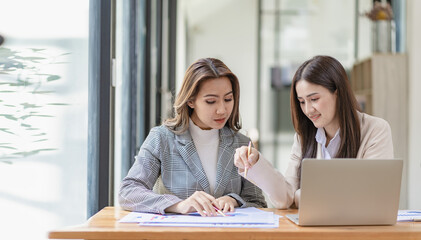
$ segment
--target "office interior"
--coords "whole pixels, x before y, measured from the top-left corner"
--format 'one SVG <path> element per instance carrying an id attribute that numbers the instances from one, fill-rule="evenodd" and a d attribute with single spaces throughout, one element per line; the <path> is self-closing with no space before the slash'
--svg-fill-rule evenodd
<path id="1" fill-rule="evenodd" d="M 103 207 L 109 205 L 118 206 L 117 196 L 120 182 L 127 172 L 149 129 L 160 124 L 172 114 L 172 102 L 188 65 L 199 58 L 212 57 L 221 59 L 239 78 L 241 88 L 240 109 L 243 128 L 241 132 L 253 138 L 259 149 L 282 173 L 286 170 L 294 132 L 290 119 L 289 104 L 290 81 L 297 67 L 306 60 L 315 55 L 330 55 L 338 59 L 345 67 L 364 110 L 385 119 L 391 124 L 396 158 L 403 158 L 404 165 L 399 209 L 421 209 L 421 125 L 421 111 L 418 94 L 421 90 L 421 46 L 421 32 L 419 28 L 421 2 L 416 0 L 388 0 L 393 10 L 393 19 L 386 24 L 371 20 L 365 14 L 373 8 L 374 0 L 101 0 L 38 0 L 0 0 L 0 35 L 5 38 L 0 50 L 0 209 L 1 239 L 46 239 L 49 230 L 59 227 L 81 224 Z M 366 71 L 367 61 L 371 67 L 380 62 L 379 68 Z M 360 81 L 368 75 L 372 85 Z M 26 231 L 20 230 L 23 223 Z"/>

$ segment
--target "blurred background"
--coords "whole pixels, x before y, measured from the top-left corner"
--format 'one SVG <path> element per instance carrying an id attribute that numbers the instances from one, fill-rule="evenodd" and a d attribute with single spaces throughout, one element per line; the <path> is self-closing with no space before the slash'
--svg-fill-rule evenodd
<path id="1" fill-rule="evenodd" d="M 419 77 L 421 73 L 421 31 L 417 25 L 421 20 L 416 10 L 421 8 L 421 2 L 416 0 L 393 0 L 377 2 L 372 0 L 118 0 L 37 0 L 0 0 L 0 214 L 0 239 L 46 239 L 49 230 L 65 226 L 80 224 L 103 207 L 109 205 L 119 205 L 116 198 L 120 182 L 134 161 L 134 157 L 151 128 L 171 116 L 173 98 L 180 86 L 186 68 L 197 59 L 205 57 L 219 58 L 239 77 L 241 90 L 240 109 L 243 128 L 241 132 L 251 137 L 261 152 L 283 173 L 288 163 L 294 132 L 291 122 L 289 103 L 290 82 L 299 64 L 315 55 L 330 55 L 339 60 L 346 69 L 353 88 L 364 111 L 386 119 L 392 127 L 395 156 L 404 160 L 404 168 L 399 209 L 421 209 L 421 151 L 417 143 L 421 142 L 421 112 L 417 95 L 421 88 Z"/>

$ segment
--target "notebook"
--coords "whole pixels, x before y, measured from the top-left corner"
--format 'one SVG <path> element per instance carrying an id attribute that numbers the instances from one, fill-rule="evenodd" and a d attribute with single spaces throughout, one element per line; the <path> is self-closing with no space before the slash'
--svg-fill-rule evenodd
<path id="1" fill-rule="evenodd" d="M 328 160 L 314 159 L 305 159 L 302 161 L 301 184 L 301 191 L 300 204 L 298 214 L 290 215 L 285 215 L 288 219 L 301 226 L 346 225 L 392 225 L 396 223 L 397 219 L 403 163 L 402 159 L 384 159 L 380 160 L 354 159 L 332 159 Z"/>

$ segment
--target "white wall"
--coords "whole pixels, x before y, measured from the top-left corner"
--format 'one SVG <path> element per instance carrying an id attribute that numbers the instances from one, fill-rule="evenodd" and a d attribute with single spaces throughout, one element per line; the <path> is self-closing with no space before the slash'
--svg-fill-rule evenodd
<path id="1" fill-rule="evenodd" d="M 415 0 L 407 0 L 407 31 L 409 67 L 408 66 L 409 86 L 409 152 L 408 181 L 408 208 L 413 209 L 421 209 L 421 150 L 420 146 L 421 138 L 421 110 L 419 94 L 421 91 L 421 45 L 421 33 L 419 25 L 421 21 L 421 16 L 419 13 L 419 9 L 421 9 L 421 1 Z"/>
<path id="2" fill-rule="evenodd" d="M 186 0 L 181 4 L 184 4 L 186 21 L 187 34 L 185 39 L 187 46 L 186 52 L 187 66 L 199 58 L 210 57 L 218 58 L 224 62 L 238 78 L 240 82 L 240 111 L 242 118 L 243 127 L 242 132 L 256 126 L 256 101 L 256 86 L 257 82 L 256 78 L 257 42 L 257 1 L 251 0 L 215 0 L 211 2 L 204 0 Z M 184 70 L 178 69 L 178 77 L 177 82 L 181 83 Z M 182 70 L 183 74 L 179 74 Z"/>

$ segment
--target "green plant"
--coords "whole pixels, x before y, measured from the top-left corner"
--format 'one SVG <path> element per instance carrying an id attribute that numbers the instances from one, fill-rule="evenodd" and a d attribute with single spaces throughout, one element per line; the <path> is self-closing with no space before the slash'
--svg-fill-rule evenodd
<path id="1" fill-rule="evenodd" d="M 9 48 L 0 47 L 0 161 L 6 163 L 12 163 L 11 160 L 37 154 L 41 152 L 56 150 L 55 148 L 46 147 L 42 143 L 48 140 L 48 135 L 43 128 L 39 126 L 42 119 L 54 117 L 46 112 L 46 108 L 53 106 L 68 105 L 63 103 L 48 102 L 48 98 L 41 97 L 55 92 L 49 85 L 53 82 L 62 78 L 60 76 L 43 72 L 45 69 L 54 64 L 61 64 L 56 60 L 68 53 L 53 57 L 46 55 L 44 49 L 36 49 L 36 48 L 17 50 L 13 50 Z M 47 102 L 42 100 L 47 99 Z"/>

